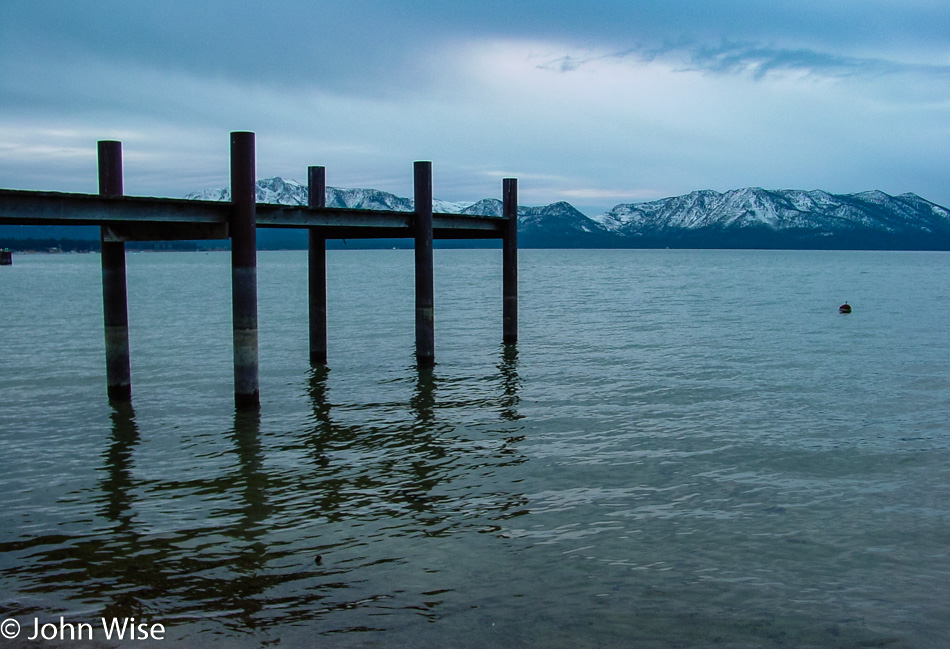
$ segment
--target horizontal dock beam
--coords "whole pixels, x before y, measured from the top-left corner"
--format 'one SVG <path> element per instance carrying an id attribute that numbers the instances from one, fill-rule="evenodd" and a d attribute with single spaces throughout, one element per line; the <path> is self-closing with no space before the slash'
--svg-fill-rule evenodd
<path id="1" fill-rule="evenodd" d="M 101 225 L 132 222 L 146 223 L 210 224 L 227 223 L 231 208 L 230 203 L 181 199 L 134 197 L 126 196 L 103 196 L 73 193 L 28 191 L 2 189 L 0 193 L 0 223 L 47 225 Z"/>
<path id="2" fill-rule="evenodd" d="M 228 202 L 120 196 L 112 197 L 70 193 L 0 190 L 0 224 L 41 225 L 99 225 L 107 228 L 107 240 L 122 241 L 151 240 L 228 239 L 228 225 L 233 206 Z M 323 207 L 291 206 L 257 203 L 256 226 L 262 228 L 311 228 L 319 230 L 322 237 L 330 239 L 386 238 L 413 238 L 414 212 Z M 505 238 L 507 221 L 505 217 L 433 213 L 433 234 L 436 239 Z"/>

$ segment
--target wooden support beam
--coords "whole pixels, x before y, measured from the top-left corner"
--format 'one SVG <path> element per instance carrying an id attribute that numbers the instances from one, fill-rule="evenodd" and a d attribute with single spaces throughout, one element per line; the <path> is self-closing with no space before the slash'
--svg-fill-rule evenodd
<path id="1" fill-rule="evenodd" d="M 201 223 L 191 224 L 149 222 L 145 223 L 120 223 L 114 222 L 102 227 L 102 237 L 104 241 L 172 241 L 195 240 L 224 240 L 229 238 L 228 223 L 212 224 Z"/>
<path id="2" fill-rule="evenodd" d="M 346 229 L 354 234 L 352 238 L 369 237 L 378 237 L 377 230 L 402 231 L 402 237 L 413 238 L 414 212 L 344 208 L 314 208 L 260 203 L 257 207 L 257 227 L 276 228 L 302 228 L 315 227 L 324 230 L 335 230 Z M 434 232 L 450 238 L 455 230 L 463 236 L 482 238 L 502 238 L 502 232 L 505 222 L 502 217 L 437 213 L 432 214 Z"/>
<path id="3" fill-rule="evenodd" d="M 47 225 L 109 225 L 114 240 L 226 239 L 229 235 L 228 228 L 231 205 L 225 202 L 126 196 L 115 197 L 57 192 L 41 192 L 0 189 L 0 224 Z M 325 238 L 413 238 L 413 212 L 385 210 L 293 206 L 259 203 L 256 208 L 257 227 L 280 228 L 317 228 Z M 433 213 L 434 238 L 502 238 L 505 219 L 493 216 Z"/>
<path id="4" fill-rule="evenodd" d="M 513 344 L 517 342 L 518 336 L 518 218 L 517 210 L 518 206 L 518 188 L 517 179 L 507 177 L 503 182 L 503 216 L 507 219 L 505 232 L 503 240 L 503 340 L 505 344 Z"/>
<path id="5" fill-rule="evenodd" d="M 412 234 L 412 212 L 340 208 L 327 208 L 313 209 L 303 206 L 288 206 L 272 204 L 260 204 L 257 211 L 258 227 L 275 227 L 298 228 L 318 227 L 322 228 L 345 227 L 355 230 L 363 229 L 370 233 L 373 229 L 384 228 L 402 229 L 408 239 Z"/>
<path id="6" fill-rule="evenodd" d="M 125 247 L 124 243 L 107 240 L 104 227 L 101 236 L 101 256 L 107 385 L 108 398 L 112 401 L 127 402 L 131 400 L 131 375 Z M 105 197 L 117 197 L 124 194 L 121 141 L 98 141 L 99 194 Z"/>
<path id="7" fill-rule="evenodd" d="M 309 329 L 310 361 L 312 365 L 325 365 L 328 359 L 327 331 L 326 252 L 326 239 L 319 229 L 312 227 L 308 229 L 308 250 Z M 325 166 L 310 166 L 308 170 L 308 208 L 324 208 L 326 201 L 326 179 Z"/>
<path id="8" fill-rule="evenodd" d="M 254 132 L 231 132 L 231 180 L 232 212 L 230 221 L 232 274 L 232 314 L 235 396 L 235 405 L 238 410 L 254 410 L 260 408 L 259 385 L 258 349 L 257 263 L 256 250 L 256 169 Z"/>
<path id="9" fill-rule="evenodd" d="M 219 226 L 227 224 L 230 206 L 227 202 L 145 197 L 110 196 L 55 192 L 41 192 L 18 190 L 0 189 L 0 224 L 46 225 L 96 225 L 154 223 L 205 224 Z"/>
<path id="10" fill-rule="evenodd" d="M 432 166 L 430 161 L 415 161 L 414 166 L 414 200 L 415 293 L 416 355 L 419 368 L 428 368 L 434 366 L 435 360 L 433 261 L 432 192 Z"/>

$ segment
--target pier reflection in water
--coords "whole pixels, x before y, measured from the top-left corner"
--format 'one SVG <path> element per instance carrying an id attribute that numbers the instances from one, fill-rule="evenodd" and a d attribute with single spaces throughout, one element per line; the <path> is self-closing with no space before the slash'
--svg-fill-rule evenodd
<path id="1" fill-rule="evenodd" d="M 472 546 L 507 543 L 495 535 L 503 521 L 524 512 L 525 498 L 513 488 L 518 481 L 498 473 L 525 461 L 517 447 L 518 391 L 517 352 L 505 346 L 492 376 L 447 378 L 436 369 L 408 368 L 396 381 L 411 386 L 409 401 L 353 404 L 333 388 L 332 369 L 314 367 L 301 383 L 301 397 L 310 404 L 296 430 L 276 430 L 256 412 L 235 412 L 230 428 L 213 441 L 208 431 L 195 444 L 149 460 L 148 468 L 136 461 L 143 441 L 135 410 L 129 404 L 112 404 L 110 442 L 102 453 L 89 530 L 81 536 L 45 535 L 2 544 L 0 552 L 18 558 L 4 575 L 10 588 L 27 597 L 0 602 L 7 616 L 34 614 L 44 619 L 128 616 L 164 622 L 170 639 L 191 643 L 203 638 L 258 641 L 299 633 L 306 635 L 412 627 L 420 617 L 437 621 L 444 610 L 472 609 L 470 593 L 452 600 L 452 594 L 466 587 L 476 567 L 465 556 L 481 556 Z M 477 411 L 484 416 L 458 421 L 452 414 Z M 198 469 L 186 467 L 180 456 L 190 457 Z"/>

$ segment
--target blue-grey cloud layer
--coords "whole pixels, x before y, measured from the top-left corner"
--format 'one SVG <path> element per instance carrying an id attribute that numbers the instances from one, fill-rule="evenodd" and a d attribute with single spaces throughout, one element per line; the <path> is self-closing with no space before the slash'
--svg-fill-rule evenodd
<path id="1" fill-rule="evenodd" d="M 950 31 L 950 10 L 941 2 L 793 2 L 668 0 L 663 2 L 476 2 L 376 1 L 318 2 L 278 0 L 239 3 L 168 0 L 144 3 L 121 0 L 78 1 L 6 0 L 0 10 L 0 33 L 5 64 L 20 51 L 102 57 L 247 80 L 264 79 L 278 83 L 337 83 L 357 89 L 357 77 L 384 84 L 389 78 L 405 82 L 418 52 L 456 39 L 488 36 L 560 40 L 576 46 L 596 46 L 611 50 L 696 44 L 696 53 L 723 59 L 720 42 L 745 43 L 746 55 L 755 55 L 754 49 L 830 62 L 841 59 L 866 60 L 855 51 L 884 51 L 881 62 L 907 51 L 925 59 L 928 51 L 944 56 Z"/>
<path id="2" fill-rule="evenodd" d="M 591 196 L 614 197 L 758 184 L 820 186 L 839 191 L 876 188 L 918 192 L 936 201 L 950 202 L 942 177 L 950 104 L 950 8 L 944 2 L 722 1 L 500 2 L 371 1 L 164 2 L 5 0 L 0 6 L 0 186 L 37 185 L 45 172 L 29 161 L 48 148 L 47 173 L 64 178 L 85 174 L 89 158 L 73 152 L 86 138 L 123 136 L 142 153 L 143 189 L 181 194 L 221 176 L 199 171 L 220 154 L 208 148 L 230 129 L 254 128 L 296 166 L 304 163 L 303 143 L 350 171 L 351 183 L 386 181 L 396 158 L 432 157 L 446 166 L 444 198 L 465 198 L 464 191 L 483 192 L 483 183 L 503 172 L 536 178 L 536 199 Z M 174 162 L 172 136 L 186 139 Z M 850 147 L 856 162 L 846 170 L 842 164 Z M 159 171 L 147 179 L 145 157 Z M 531 75 L 531 68 L 555 77 Z"/>

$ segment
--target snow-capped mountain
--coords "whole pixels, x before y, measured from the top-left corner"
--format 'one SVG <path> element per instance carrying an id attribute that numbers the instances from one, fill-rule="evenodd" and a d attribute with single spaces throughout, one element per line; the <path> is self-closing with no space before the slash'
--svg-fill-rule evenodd
<path id="1" fill-rule="evenodd" d="M 818 190 L 813 191 L 748 188 L 721 193 L 709 190 L 648 202 L 619 205 L 591 219 L 564 201 L 544 206 L 518 208 L 521 245 L 552 247 L 733 247 L 824 248 L 905 248 L 950 249 L 950 211 L 911 193 L 893 196 L 877 191 L 838 195 Z M 413 211 L 413 200 L 377 190 L 326 188 L 326 205 L 336 207 Z M 294 181 L 273 178 L 257 181 L 258 202 L 298 205 L 307 204 L 307 187 Z M 482 199 L 474 203 L 434 201 L 435 212 L 501 216 L 503 203 L 497 199 Z M 210 200 L 229 200 L 229 190 L 221 189 L 191 193 L 187 198 Z"/>
<path id="2" fill-rule="evenodd" d="M 893 196 L 877 191 L 838 195 L 822 191 L 774 190 L 746 188 L 722 193 L 709 190 L 696 191 L 686 195 L 636 204 L 621 204 L 592 219 L 614 234 L 626 238 L 638 239 L 649 244 L 743 247 L 946 247 L 950 242 L 950 211 L 911 193 Z"/>
<path id="3" fill-rule="evenodd" d="M 779 190 L 773 191 L 756 188 L 746 188 L 722 193 L 709 190 L 698 191 L 682 196 L 635 204 L 621 204 L 593 219 L 612 232 L 626 236 L 709 228 L 721 229 L 762 228 L 773 230 L 807 229 L 831 233 L 864 229 L 883 232 L 901 232 L 911 228 L 926 232 L 950 230 L 950 211 L 910 193 L 894 197 L 879 191 L 836 196 L 823 191 Z"/>
<path id="4" fill-rule="evenodd" d="M 399 197 L 383 191 L 368 189 L 347 189 L 332 187 L 326 187 L 326 203 L 327 207 L 404 211 L 411 211 L 415 208 L 413 199 Z M 264 203 L 290 205 L 306 205 L 308 201 L 308 188 L 297 181 L 276 177 L 257 181 L 257 202 Z M 209 189 L 189 194 L 184 198 L 200 200 L 230 201 L 230 189 Z M 472 204 L 468 202 L 452 202 L 433 200 L 433 208 L 435 212 L 450 213 L 461 213 Z"/>

